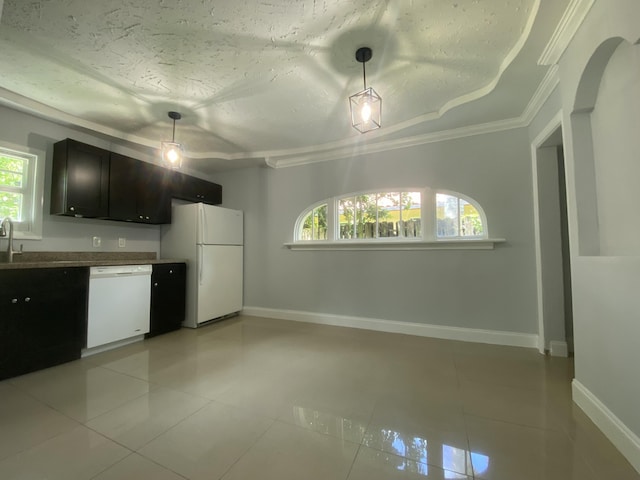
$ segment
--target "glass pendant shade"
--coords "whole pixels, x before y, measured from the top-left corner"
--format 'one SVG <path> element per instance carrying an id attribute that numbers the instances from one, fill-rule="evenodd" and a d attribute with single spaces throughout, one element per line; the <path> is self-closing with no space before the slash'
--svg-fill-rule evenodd
<path id="1" fill-rule="evenodd" d="M 162 160 L 165 165 L 166 166 L 171 169 L 179 169 L 182 167 L 183 153 L 183 149 L 181 144 L 174 142 L 162 142 Z"/>
<path id="2" fill-rule="evenodd" d="M 352 126 L 357 130 L 363 133 L 380 128 L 381 124 L 381 113 L 382 101 L 381 97 L 377 94 L 373 88 L 370 87 L 349 97 L 351 113 Z"/>
<path id="3" fill-rule="evenodd" d="M 168 168 L 173 169 L 180 169 L 182 166 L 183 156 L 183 146 L 175 141 L 175 121 L 181 119 L 181 114 L 177 112 L 171 111 L 167 115 L 173 120 L 173 125 L 172 138 L 171 142 L 161 142 L 161 156 L 163 164 Z"/>

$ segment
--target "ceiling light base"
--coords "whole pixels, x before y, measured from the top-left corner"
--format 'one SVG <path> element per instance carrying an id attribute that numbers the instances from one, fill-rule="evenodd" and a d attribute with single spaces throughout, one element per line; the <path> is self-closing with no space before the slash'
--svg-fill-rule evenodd
<path id="1" fill-rule="evenodd" d="M 353 95 L 349 98 L 351 113 L 352 126 L 361 133 L 365 133 L 369 131 L 377 129 L 381 127 L 381 115 L 382 101 L 381 97 L 377 94 L 373 88 L 369 87 L 364 90 Z"/>
<path id="2" fill-rule="evenodd" d="M 367 47 L 361 47 L 356 51 L 355 56 L 356 60 L 361 63 L 364 63 L 368 61 L 372 58 L 372 52 L 371 48 Z"/>

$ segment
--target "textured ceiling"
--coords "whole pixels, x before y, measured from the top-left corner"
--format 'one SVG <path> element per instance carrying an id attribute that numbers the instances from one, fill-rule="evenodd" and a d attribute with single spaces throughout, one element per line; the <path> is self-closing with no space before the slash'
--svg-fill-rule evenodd
<path id="1" fill-rule="evenodd" d="M 515 89 L 521 104 L 493 105 L 495 120 L 520 115 L 546 71 L 535 62 L 568 0 L 272 0 L 266 1 L 234 0 L 4 0 L 0 29 L 0 97 L 8 104 L 59 118 L 72 124 L 149 147 L 171 137 L 171 124 L 166 111 L 177 110 L 184 116 L 177 124 L 177 140 L 184 143 L 195 167 L 206 170 L 206 160 L 240 164 L 247 158 L 285 157 L 300 153 L 316 152 L 364 141 L 349 125 L 348 96 L 362 89 L 362 66 L 353 58 L 356 48 L 367 45 L 373 49 L 373 58 L 367 65 L 367 81 L 383 98 L 383 129 L 365 135 L 365 142 L 435 130 L 449 111 L 459 109 L 499 89 Z M 519 58 L 522 72 L 510 82 L 500 80 Z M 465 126 L 463 117 L 455 126 Z"/>

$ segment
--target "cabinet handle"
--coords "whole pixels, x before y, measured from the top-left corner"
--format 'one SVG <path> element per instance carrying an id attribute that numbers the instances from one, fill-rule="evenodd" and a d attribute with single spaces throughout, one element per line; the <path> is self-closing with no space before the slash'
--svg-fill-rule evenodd
<path id="1" fill-rule="evenodd" d="M 154 284 L 154 287 L 157 287 L 158 285 L 158 284 L 156 281 Z"/>
<path id="2" fill-rule="evenodd" d="M 18 303 L 18 299 L 17 298 L 13 298 L 12 300 L 11 298 L 11 302 L 12 304 L 16 304 Z"/>
<path id="3" fill-rule="evenodd" d="M 29 297 L 25 297 L 24 301 L 27 303 L 31 301 L 31 298 Z"/>
<path id="4" fill-rule="evenodd" d="M 172 274 L 173 272 L 173 271 L 171 268 L 169 271 L 169 274 Z"/>
<path id="5" fill-rule="evenodd" d="M 75 211 L 75 207 L 72 206 L 70 207 L 69 208 L 70 211 Z"/>

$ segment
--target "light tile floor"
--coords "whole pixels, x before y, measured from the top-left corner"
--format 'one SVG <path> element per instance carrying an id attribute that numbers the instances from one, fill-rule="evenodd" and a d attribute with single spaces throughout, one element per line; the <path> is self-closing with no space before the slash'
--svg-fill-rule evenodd
<path id="1" fill-rule="evenodd" d="M 39 372 L 0 382 L 0 479 L 118 480 L 129 479 L 316 480 L 475 479 L 502 480 L 640 480 L 631 466 L 570 399 L 571 360 L 543 357 L 533 350 L 466 343 L 250 317 L 239 317 L 194 330 L 186 329 Z"/>

